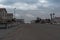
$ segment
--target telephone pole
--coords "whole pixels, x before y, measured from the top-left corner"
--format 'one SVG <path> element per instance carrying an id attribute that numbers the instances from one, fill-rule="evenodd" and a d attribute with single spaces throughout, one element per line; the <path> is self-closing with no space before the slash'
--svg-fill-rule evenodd
<path id="1" fill-rule="evenodd" d="M 15 19 L 15 14 L 16 10 L 15 12 L 16 8 L 14 8 L 14 17 Z"/>
<path id="2" fill-rule="evenodd" d="M 50 15 L 51 19 L 51 24 L 53 22 L 54 24 L 54 21 L 55 13 L 51 13 Z"/>

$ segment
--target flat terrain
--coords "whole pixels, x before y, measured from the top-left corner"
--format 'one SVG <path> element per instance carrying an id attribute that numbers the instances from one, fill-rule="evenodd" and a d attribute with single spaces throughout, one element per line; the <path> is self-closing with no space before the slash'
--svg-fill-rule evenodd
<path id="1" fill-rule="evenodd" d="M 60 25 L 58 23 L 57 25 L 53 24 L 54 25 L 48 24 L 20 24 L 18 28 L 18 25 L 16 29 L 12 29 L 12 31 L 10 28 L 11 32 L 10 30 L 9 32 L 9 28 L 6 34 L 1 40 L 60 40 Z"/>

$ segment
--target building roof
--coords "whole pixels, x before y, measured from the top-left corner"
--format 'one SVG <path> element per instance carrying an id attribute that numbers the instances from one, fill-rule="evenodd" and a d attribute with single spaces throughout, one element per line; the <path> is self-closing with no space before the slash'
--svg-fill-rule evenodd
<path id="1" fill-rule="evenodd" d="M 0 7 L 0 11 L 2 9 L 2 10 L 6 8 L 1 8 Z"/>
<path id="2" fill-rule="evenodd" d="M 5 8 L 0 8 L 0 12 L 2 12 L 4 10 L 6 12 L 7 12 Z"/>

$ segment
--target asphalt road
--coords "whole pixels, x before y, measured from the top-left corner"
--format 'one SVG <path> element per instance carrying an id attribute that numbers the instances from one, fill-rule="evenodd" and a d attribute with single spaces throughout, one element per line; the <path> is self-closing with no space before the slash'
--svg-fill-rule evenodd
<path id="1" fill-rule="evenodd" d="M 7 32 L 6 36 L 1 40 L 60 40 L 60 25 L 56 25 L 46 24 L 23 24 L 18 27 L 21 27 L 14 30 L 16 31 L 11 32 Z"/>

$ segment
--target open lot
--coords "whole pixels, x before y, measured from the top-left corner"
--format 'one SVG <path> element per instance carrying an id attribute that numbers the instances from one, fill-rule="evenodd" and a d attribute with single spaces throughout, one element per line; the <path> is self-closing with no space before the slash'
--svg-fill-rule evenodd
<path id="1" fill-rule="evenodd" d="M 1 40 L 60 40 L 60 25 L 58 24 L 51 24 L 53 25 L 49 24 L 20 24 L 19 26 L 15 26 L 18 28 L 12 29 L 12 30 L 10 29 L 9 28 L 6 34 Z M 10 30 L 11 30 L 12 31 L 8 31 Z"/>

